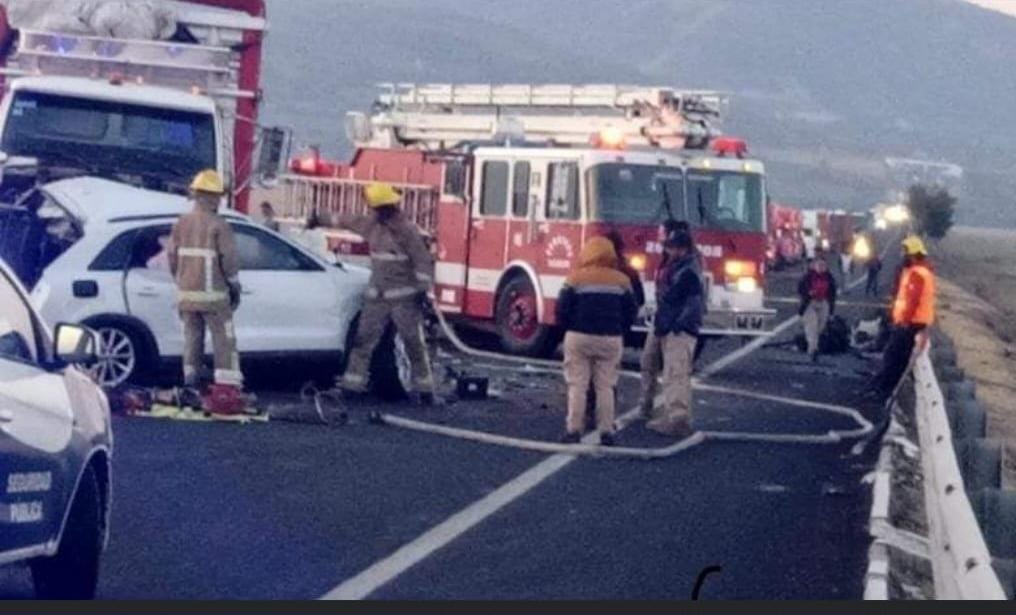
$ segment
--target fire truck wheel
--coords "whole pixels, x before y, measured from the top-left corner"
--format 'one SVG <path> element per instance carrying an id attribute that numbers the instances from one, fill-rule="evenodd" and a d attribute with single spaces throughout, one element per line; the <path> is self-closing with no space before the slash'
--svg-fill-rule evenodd
<path id="1" fill-rule="evenodd" d="M 530 280 L 525 275 L 518 275 L 509 280 L 498 295 L 495 316 L 498 332 L 503 349 L 510 354 L 539 357 L 546 356 L 553 352 L 558 337 L 554 328 L 540 323 L 538 307 L 538 296 Z"/>

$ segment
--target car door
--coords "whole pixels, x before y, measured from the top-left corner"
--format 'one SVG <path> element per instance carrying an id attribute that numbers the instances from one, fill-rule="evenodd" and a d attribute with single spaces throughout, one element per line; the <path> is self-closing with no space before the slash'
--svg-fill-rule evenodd
<path id="1" fill-rule="evenodd" d="M 276 234 L 249 224 L 234 222 L 233 226 L 239 258 L 240 281 L 243 288 L 242 301 L 234 317 L 238 346 L 241 353 L 259 353 L 335 351 L 342 348 L 344 341 L 341 337 L 340 299 L 336 282 L 327 266 Z"/>
<path id="2" fill-rule="evenodd" d="M 168 248 L 172 226 L 167 223 L 141 228 L 136 232 L 130 254 L 124 288 L 129 314 L 145 323 L 157 341 L 161 356 L 177 357 L 182 355 L 183 345 L 183 331 L 179 315 L 176 284 L 171 273 L 168 258 Z"/>
<path id="3" fill-rule="evenodd" d="M 65 493 L 71 488 L 70 477 L 76 475 L 66 454 L 73 432 L 73 418 L 69 393 L 62 374 L 44 369 L 47 339 L 22 294 L 0 270 L 0 378 L 0 559 L 19 550 L 43 545 L 56 537 L 63 519 Z"/>

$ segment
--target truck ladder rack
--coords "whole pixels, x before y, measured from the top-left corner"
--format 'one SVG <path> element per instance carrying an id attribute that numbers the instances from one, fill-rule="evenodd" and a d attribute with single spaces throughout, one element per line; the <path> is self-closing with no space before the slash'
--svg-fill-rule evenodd
<path id="1" fill-rule="evenodd" d="M 716 134 L 711 125 L 719 119 L 728 98 L 722 93 L 661 87 L 606 85 L 528 85 L 382 84 L 372 115 L 350 114 L 347 119 L 347 130 L 356 145 L 383 147 L 416 146 L 440 150 L 466 142 L 482 142 L 509 136 L 516 140 L 537 141 L 560 146 L 589 145 L 591 137 L 607 130 L 619 131 L 628 145 L 680 148 L 694 144 L 700 147 Z"/>
<path id="2" fill-rule="evenodd" d="M 184 89 L 221 92 L 237 91 L 237 62 L 231 48 L 146 40 L 125 40 L 28 30 L 21 30 L 17 50 L 11 59 L 11 67 L 3 71 L 9 74 L 81 77 L 110 79 L 115 76 L 125 81 L 135 81 Z M 238 92 L 239 96 L 248 97 L 246 93 Z"/>

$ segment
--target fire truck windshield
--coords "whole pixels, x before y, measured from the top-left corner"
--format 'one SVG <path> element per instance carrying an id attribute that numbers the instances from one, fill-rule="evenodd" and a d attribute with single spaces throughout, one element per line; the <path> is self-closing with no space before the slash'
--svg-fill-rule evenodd
<path id="1" fill-rule="evenodd" d="M 112 173 L 140 175 L 153 174 L 169 184 L 185 181 L 202 169 L 217 168 L 214 117 L 208 114 L 26 91 L 17 92 L 11 105 L 0 147 L 6 154 L 37 157 L 46 165 L 81 168 L 85 172 L 101 175 Z"/>
<path id="2" fill-rule="evenodd" d="M 693 226 L 734 231 L 764 232 L 765 199 L 763 177 L 757 174 L 706 170 L 694 170 L 687 173 L 687 196 L 689 219 Z"/>
<path id="3" fill-rule="evenodd" d="M 661 166 L 614 163 L 596 165 L 590 171 L 590 187 L 594 218 L 602 222 L 657 225 L 669 218 L 685 219 L 684 174 L 680 168 Z"/>

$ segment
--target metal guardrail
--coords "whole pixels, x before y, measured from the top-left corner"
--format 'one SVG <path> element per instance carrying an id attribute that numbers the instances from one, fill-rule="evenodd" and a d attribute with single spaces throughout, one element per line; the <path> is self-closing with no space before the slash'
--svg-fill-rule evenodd
<path id="1" fill-rule="evenodd" d="M 916 412 L 924 477 L 925 500 L 929 530 L 930 552 L 937 600 L 1005 600 L 1006 596 L 992 565 L 992 559 L 966 491 L 955 451 L 943 394 L 932 366 L 929 355 L 926 351 L 918 357 L 915 367 Z"/>

